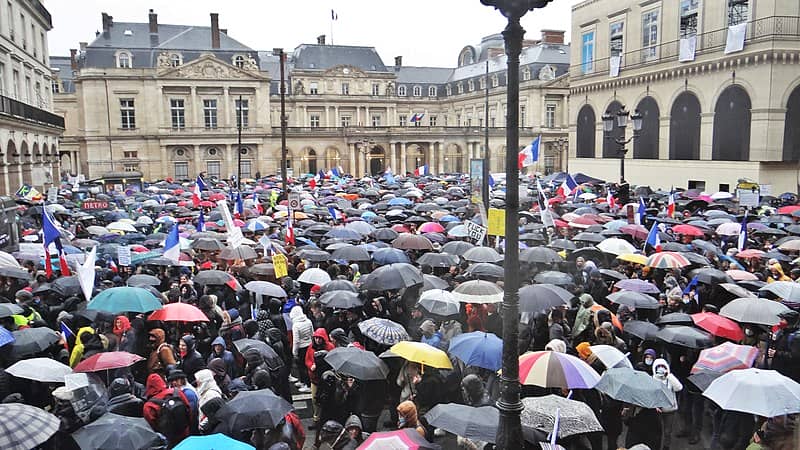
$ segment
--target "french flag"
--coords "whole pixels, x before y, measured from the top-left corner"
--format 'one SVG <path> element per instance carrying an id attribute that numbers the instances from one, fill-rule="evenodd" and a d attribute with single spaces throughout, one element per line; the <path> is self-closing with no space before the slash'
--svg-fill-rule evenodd
<path id="1" fill-rule="evenodd" d="M 192 192 L 192 200 L 194 207 L 198 207 L 202 199 L 202 192 L 206 187 L 201 177 L 198 175 L 196 179 L 195 185 Z"/>
<path id="2" fill-rule="evenodd" d="M 164 257 L 173 261 L 177 264 L 180 259 L 180 243 L 179 232 L 177 224 L 173 225 L 166 239 L 164 248 L 163 257 Z"/>
<path id="3" fill-rule="evenodd" d="M 429 169 L 427 164 L 424 165 L 416 168 L 414 172 L 414 175 L 418 177 L 420 176 L 424 176 L 429 174 Z"/>
<path id="4" fill-rule="evenodd" d="M 43 240 L 45 256 L 45 265 L 47 277 L 50 278 L 53 274 L 52 263 L 50 258 L 49 245 L 54 243 L 58 253 L 61 275 L 66 277 L 71 275 L 69 268 L 67 264 L 62 244 L 60 240 L 60 233 L 52 217 L 45 207 L 43 207 L 42 222 Z"/>
<path id="5" fill-rule="evenodd" d="M 673 218 L 675 211 L 675 207 L 674 194 L 671 190 L 670 193 L 668 197 L 667 212 L 667 217 L 672 218 Z"/>
<path id="6" fill-rule="evenodd" d="M 287 217 L 287 227 L 285 239 L 286 243 L 290 244 L 295 245 L 295 235 L 293 225 L 292 216 L 293 212 L 289 209 L 289 214 Z"/>
<path id="7" fill-rule="evenodd" d="M 656 252 L 661 252 L 661 243 L 659 234 L 658 223 L 654 222 L 649 232 L 645 242 L 645 246 L 649 245 L 654 248 Z"/>
<path id="8" fill-rule="evenodd" d="M 567 176 L 559 187 L 557 191 L 558 194 L 564 197 L 566 197 L 572 193 L 578 186 L 578 185 L 570 174 L 567 174 Z"/>
<path id="9" fill-rule="evenodd" d="M 409 122 L 414 123 L 416 123 L 421 122 L 424 117 L 425 113 L 414 113 L 409 120 Z"/>
<path id="10" fill-rule="evenodd" d="M 239 218 L 245 217 L 244 216 L 244 209 L 243 200 L 241 194 L 242 193 L 237 193 L 235 208 L 235 216 Z"/>
<path id="11" fill-rule="evenodd" d="M 612 210 L 616 208 L 616 200 L 611 191 L 609 190 L 607 194 L 606 200 L 608 204 L 610 209 Z"/>
<path id="12" fill-rule="evenodd" d="M 521 169 L 533 165 L 538 161 L 539 155 L 539 151 L 541 139 L 541 135 L 540 135 L 521 151 L 519 152 L 518 159 L 518 168 Z"/>
<path id="13" fill-rule="evenodd" d="M 341 219 L 341 214 L 332 206 L 328 206 L 328 211 L 332 218 L 333 218 L 334 222 Z"/>
<path id="14" fill-rule="evenodd" d="M 205 230 L 205 225 L 204 216 L 202 212 L 202 210 L 200 214 L 198 217 L 197 227 L 196 228 L 198 232 L 204 232 Z"/>
<path id="15" fill-rule="evenodd" d="M 64 343 L 64 346 L 67 351 L 69 351 L 68 339 L 75 336 L 75 334 L 63 321 L 59 323 L 60 331 L 61 336 Z"/>
<path id="16" fill-rule="evenodd" d="M 637 211 L 637 213 L 634 218 L 637 225 L 641 225 L 645 223 L 646 213 L 646 205 L 642 197 L 640 197 L 639 205 Z"/>
<path id="17" fill-rule="evenodd" d="M 738 238 L 737 247 L 739 251 L 744 251 L 747 247 L 747 238 L 748 240 L 747 231 L 747 216 L 746 212 L 741 225 L 741 229 Z"/>

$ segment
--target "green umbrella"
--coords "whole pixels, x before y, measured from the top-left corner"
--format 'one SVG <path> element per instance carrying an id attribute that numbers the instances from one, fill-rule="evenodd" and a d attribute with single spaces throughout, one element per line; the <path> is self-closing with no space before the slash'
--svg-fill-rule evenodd
<path id="1" fill-rule="evenodd" d="M 105 311 L 117 314 L 125 312 L 139 312 L 141 313 L 153 311 L 162 308 L 162 303 L 158 298 L 148 290 L 138 287 L 117 287 L 104 290 L 100 293 L 87 305 L 87 309 L 92 309 Z"/>

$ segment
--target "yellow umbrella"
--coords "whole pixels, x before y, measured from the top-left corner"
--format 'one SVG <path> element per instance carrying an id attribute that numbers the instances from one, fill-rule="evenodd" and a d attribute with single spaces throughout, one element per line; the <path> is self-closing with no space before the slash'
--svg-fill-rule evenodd
<path id="1" fill-rule="evenodd" d="M 645 255 L 637 254 L 622 254 L 617 256 L 617 259 L 638 264 L 645 265 L 647 264 L 647 258 Z"/>
<path id="2" fill-rule="evenodd" d="M 432 367 L 446 369 L 452 369 L 452 363 L 445 352 L 422 342 L 402 341 L 397 343 L 390 348 L 391 352 L 409 361 L 415 362 Z"/>

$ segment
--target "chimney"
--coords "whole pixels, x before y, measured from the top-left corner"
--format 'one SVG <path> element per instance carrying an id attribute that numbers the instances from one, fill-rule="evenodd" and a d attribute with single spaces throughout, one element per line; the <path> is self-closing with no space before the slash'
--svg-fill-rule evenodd
<path id="1" fill-rule="evenodd" d="M 80 41 L 79 46 L 81 52 L 85 52 L 88 45 L 88 43 L 86 42 L 81 42 Z"/>
<path id="2" fill-rule="evenodd" d="M 102 20 L 103 36 L 108 38 L 110 29 L 113 25 L 113 17 L 104 12 L 101 14 Z"/>
<path id="3" fill-rule="evenodd" d="M 402 56 L 396 56 L 395 59 L 395 67 L 398 68 L 402 66 Z"/>
<path id="4" fill-rule="evenodd" d="M 149 11 L 149 31 L 151 34 L 158 33 L 158 26 L 157 15 L 152 8 Z"/>
<path id="5" fill-rule="evenodd" d="M 220 33 L 227 35 L 228 33 L 228 29 L 220 29 Z"/>
<path id="6" fill-rule="evenodd" d="M 548 30 L 546 29 L 541 31 L 542 35 L 541 39 L 543 43 L 550 44 L 564 44 L 564 39 L 565 31 L 561 30 Z"/>
<path id="7" fill-rule="evenodd" d="M 326 41 L 326 34 L 325 36 L 324 34 L 317 37 L 317 44 L 320 45 L 325 45 Z"/>
<path id="8" fill-rule="evenodd" d="M 212 49 L 220 49 L 220 38 L 219 19 L 218 21 L 219 13 L 210 13 L 211 21 L 211 45 Z"/>
<path id="9" fill-rule="evenodd" d="M 70 49 L 70 58 L 71 68 L 73 71 L 77 71 L 78 69 L 77 52 L 79 51 L 76 49 Z"/>

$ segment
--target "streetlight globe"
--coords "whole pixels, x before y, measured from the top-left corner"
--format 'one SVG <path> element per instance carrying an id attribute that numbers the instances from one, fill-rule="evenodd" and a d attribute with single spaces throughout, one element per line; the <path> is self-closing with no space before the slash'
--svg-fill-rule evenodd
<path id="1" fill-rule="evenodd" d="M 609 133 L 613 131 L 614 125 L 614 118 L 611 114 L 610 111 L 606 111 L 606 113 L 602 116 L 603 126 L 603 131 L 607 133 Z"/>
<path id="2" fill-rule="evenodd" d="M 625 128 L 627 125 L 629 114 L 624 105 L 617 113 L 616 118 L 617 116 L 617 127 L 621 128 Z"/>
<path id="3" fill-rule="evenodd" d="M 643 124 L 643 116 L 638 109 L 633 112 L 635 113 L 630 116 L 633 123 L 633 126 L 634 132 L 638 132 L 642 130 Z"/>

